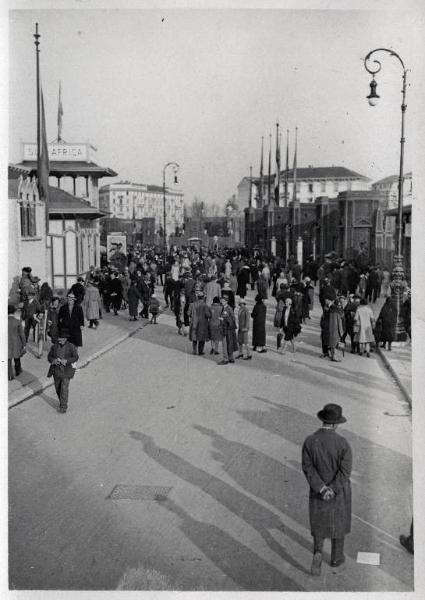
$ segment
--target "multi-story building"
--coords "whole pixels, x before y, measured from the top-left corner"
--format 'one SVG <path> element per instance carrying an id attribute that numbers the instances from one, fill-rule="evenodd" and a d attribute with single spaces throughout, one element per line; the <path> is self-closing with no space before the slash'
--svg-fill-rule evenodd
<path id="1" fill-rule="evenodd" d="M 398 187 L 399 175 L 392 175 L 384 178 L 372 184 L 372 190 L 383 192 L 386 195 L 388 203 L 388 209 L 390 210 L 398 207 Z M 414 199 L 412 179 L 412 172 L 404 174 L 403 191 L 403 206 L 407 206 L 412 204 Z"/>
<path id="2" fill-rule="evenodd" d="M 360 191 L 370 189 L 370 179 L 351 170 L 341 166 L 317 167 L 310 165 L 306 168 L 297 168 L 296 173 L 296 198 L 301 203 L 314 203 L 317 198 L 322 196 L 337 197 L 340 192 L 349 191 Z M 249 177 L 244 177 L 237 187 L 237 201 L 239 210 L 249 207 L 250 197 L 253 208 L 261 208 L 269 203 L 268 192 L 268 174 L 261 179 L 253 176 L 252 183 Z M 285 206 L 285 181 L 287 181 L 287 205 L 291 202 L 294 196 L 294 173 L 292 169 L 287 172 L 281 170 L 279 192 L 279 207 Z M 271 203 L 274 203 L 274 184 L 275 176 L 271 175 L 270 187 Z"/>
<path id="3" fill-rule="evenodd" d="M 128 180 L 103 186 L 99 191 L 99 207 L 110 214 L 110 218 L 125 221 L 133 220 L 136 224 L 142 222 L 146 223 L 146 219 L 154 219 L 156 240 L 158 243 L 162 235 L 164 220 L 164 207 L 163 186 L 149 185 L 141 183 L 133 183 Z M 173 235 L 178 231 L 182 230 L 184 219 L 184 193 L 178 190 L 165 188 L 166 208 L 166 228 L 167 236 Z"/>

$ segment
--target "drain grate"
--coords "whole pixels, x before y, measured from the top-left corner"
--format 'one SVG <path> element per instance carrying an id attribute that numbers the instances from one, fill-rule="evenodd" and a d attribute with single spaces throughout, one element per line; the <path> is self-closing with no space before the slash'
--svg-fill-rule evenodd
<path id="1" fill-rule="evenodd" d="M 169 494 L 173 487 L 157 486 L 133 485 L 129 485 L 117 484 L 106 499 L 119 500 L 159 501 L 163 501 L 167 500 Z"/>

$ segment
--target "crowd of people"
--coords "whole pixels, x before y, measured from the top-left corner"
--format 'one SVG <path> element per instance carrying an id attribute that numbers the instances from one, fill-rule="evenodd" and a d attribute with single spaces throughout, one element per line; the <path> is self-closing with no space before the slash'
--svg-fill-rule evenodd
<path id="1" fill-rule="evenodd" d="M 31 267 L 23 268 L 19 288 L 23 334 L 18 330 L 9 336 L 13 339 L 9 367 L 9 379 L 19 375 L 22 369 L 18 361 L 12 369 L 11 360 L 20 361 L 31 333 L 38 346 L 38 356 L 42 356 L 44 340 L 57 343 L 60 329 L 69 331 L 69 341 L 76 347 L 82 346 L 82 329 L 87 320 L 89 329 L 97 329 L 104 313 L 118 314 L 127 310 L 129 320 L 148 319 L 155 325 L 162 310 L 169 309 L 174 313 L 178 335 L 189 336 L 194 354 L 204 355 L 206 342 L 211 342 L 210 355 L 221 355 L 220 366 L 232 363 L 238 358 L 250 360 L 253 352 L 267 353 L 266 333 L 267 299 L 274 298 L 276 303 L 273 320 L 276 331 L 276 346 L 279 353 L 285 353 L 288 345 L 296 352 L 296 340 L 314 307 L 316 286 L 322 311 L 320 322 L 322 357 L 337 362 L 342 360 L 348 339 L 351 352 L 369 357 L 376 343 L 390 351 L 395 337 L 396 311 L 390 296 L 390 273 L 378 265 L 361 265 L 328 254 L 320 265 L 311 255 L 301 266 L 293 255 L 286 262 L 279 258 L 242 250 L 201 251 L 193 248 L 181 249 L 173 248 L 164 261 L 162 256 L 149 249 L 128 251 L 125 264 L 112 263 L 102 268 L 91 266 L 85 277 L 79 277 L 64 296 L 55 295 L 49 285 L 33 275 Z M 406 330 L 410 338 L 410 291 L 403 304 L 403 316 Z M 383 294 L 387 299 L 376 319 L 371 306 Z M 248 289 L 256 291 L 253 311 L 247 309 L 246 298 Z M 10 305 L 9 316 L 15 320 L 17 307 Z M 163 301 L 158 300 L 157 285 L 162 285 Z"/>

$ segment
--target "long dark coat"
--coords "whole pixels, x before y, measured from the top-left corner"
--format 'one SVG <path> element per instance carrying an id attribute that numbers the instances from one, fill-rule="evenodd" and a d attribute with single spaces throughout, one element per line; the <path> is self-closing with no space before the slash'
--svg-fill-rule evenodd
<path id="1" fill-rule="evenodd" d="M 246 296 L 247 286 L 249 284 L 250 276 L 250 270 L 248 266 L 243 266 L 239 271 L 237 275 L 237 279 L 238 285 L 236 294 L 243 298 Z"/>
<path id="2" fill-rule="evenodd" d="M 189 333 L 189 338 L 191 341 L 204 342 L 209 340 L 209 331 L 208 322 L 211 317 L 211 312 L 210 307 L 207 306 L 204 300 L 197 300 L 189 306 L 189 316 L 190 320 Z"/>
<path id="3" fill-rule="evenodd" d="M 26 344 L 26 341 L 22 326 L 20 321 L 16 319 L 13 315 L 8 315 L 8 359 L 16 359 L 20 358 L 23 354 L 24 348 Z"/>
<path id="4" fill-rule="evenodd" d="M 329 312 L 329 339 L 327 345 L 331 348 L 335 348 L 340 340 L 344 332 L 344 328 L 340 310 L 334 305 L 331 305 Z"/>
<path id="5" fill-rule="evenodd" d="M 351 489 L 350 478 L 352 467 L 352 452 L 347 440 L 332 430 L 320 429 L 313 434 L 307 437 L 302 448 L 302 469 L 310 486 L 309 507 L 311 535 L 321 538 L 340 538 L 350 532 L 351 526 Z M 335 492 L 334 498 L 325 502 L 320 495 L 320 490 L 324 485 L 330 486 Z"/>
<path id="6" fill-rule="evenodd" d="M 232 307 L 231 307 L 229 303 L 226 307 L 222 307 L 222 312 L 221 310 L 220 317 L 224 320 L 220 321 L 220 330 L 227 343 L 227 350 L 230 356 L 238 349 L 238 344 L 236 332 L 236 323 Z"/>
<path id="7" fill-rule="evenodd" d="M 252 344 L 254 347 L 259 346 L 266 346 L 266 317 L 267 307 L 261 301 L 256 303 L 251 314 L 253 321 L 253 327 Z"/>
<path id="8" fill-rule="evenodd" d="M 131 285 L 128 291 L 128 305 L 129 313 L 130 317 L 137 317 L 138 313 L 138 308 L 139 300 L 141 300 L 141 295 L 136 285 Z"/>
<path id="9" fill-rule="evenodd" d="M 392 342 L 395 337 L 395 330 L 397 317 L 396 310 L 392 303 L 387 303 L 387 302 L 383 305 L 378 317 L 377 324 L 379 331 L 379 337 L 380 341 L 385 342 Z"/>
<path id="10" fill-rule="evenodd" d="M 80 327 L 84 327 L 84 316 L 82 307 L 75 303 L 73 307 L 71 315 L 70 316 L 68 304 L 65 304 L 60 308 L 58 321 L 60 329 L 64 328 L 69 330 L 70 334 L 69 342 L 78 347 L 82 347 L 82 335 Z"/>
<path id="11" fill-rule="evenodd" d="M 222 305 L 213 303 L 210 307 L 211 315 L 209 322 L 209 332 L 211 341 L 221 341 L 223 338 L 223 333 L 220 327 L 220 323 L 219 318 L 222 312 Z"/>
<path id="12" fill-rule="evenodd" d="M 299 319 L 293 307 L 289 308 L 285 306 L 282 313 L 282 316 L 280 325 L 283 329 L 285 335 L 284 339 L 287 341 L 294 339 L 300 332 L 301 328 Z M 284 325 L 286 312 L 289 310 L 288 322 L 286 328 Z"/>

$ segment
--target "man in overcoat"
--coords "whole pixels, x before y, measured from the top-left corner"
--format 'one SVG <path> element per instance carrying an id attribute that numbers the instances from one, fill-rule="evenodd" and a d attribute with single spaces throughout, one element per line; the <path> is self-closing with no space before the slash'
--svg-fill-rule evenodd
<path id="1" fill-rule="evenodd" d="M 61 306 L 59 310 L 58 323 L 60 329 L 67 329 L 69 332 L 69 339 L 72 344 L 78 347 L 82 347 L 82 335 L 81 330 L 84 326 L 84 316 L 82 307 L 76 303 L 76 299 L 74 293 L 69 293 L 67 297 L 67 303 Z"/>
<path id="2" fill-rule="evenodd" d="M 320 575 L 321 569 L 323 546 L 325 538 L 331 538 L 331 567 L 337 567 L 344 563 L 344 536 L 350 532 L 351 524 L 351 489 L 350 478 L 352 467 L 352 454 L 351 449 L 346 439 L 335 432 L 338 425 L 347 421 L 342 415 L 342 407 L 336 404 L 327 404 L 317 415 L 323 424 L 316 432 L 306 438 L 302 448 L 302 469 L 310 486 L 309 507 L 311 532 L 314 542 L 313 559 L 311 567 L 311 575 Z"/>
<path id="3" fill-rule="evenodd" d="M 210 309 L 205 302 L 203 291 L 198 290 L 195 302 L 191 303 L 189 309 L 189 318 L 190 322 L 189 331 L 189 338 L 192 342 L 192 350 L 193 354 L 203 355 L 204 353 L 205 342 L 209 340 L 209 333 L 208 322 L 212 315 Z"/>
<path id="4" fill-rule="evenodd" d="M 69 385 L 70 379 L 74 377 L 75 369 L 73 365 L 79 358 L 76 347 L 69 341 L 70 332 L 66 329 L 59 330 L 59 337 L 57 342 L 53 344 L 48 354 L 48 360 L 50 363 L 48 377 L 53 376 L 54 380 L 55 388 L 60 404 L 58 412 L 65 413 L 68 405 Z"/>

